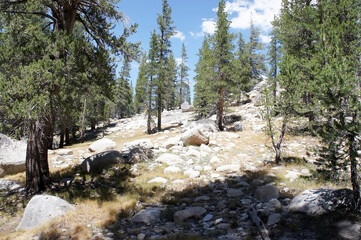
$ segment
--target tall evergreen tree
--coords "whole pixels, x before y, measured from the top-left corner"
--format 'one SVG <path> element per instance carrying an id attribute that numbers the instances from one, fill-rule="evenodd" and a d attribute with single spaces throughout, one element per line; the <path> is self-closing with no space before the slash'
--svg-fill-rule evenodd
<path id="1" fill-rule="evenodd" d="M 165 80 L 164 87 L 166 90 L 164 94 L 162 95 L 164 96 L 163 105 L 168 111 L 176 107 L 176 87 L 177 77 L 178 67 L 172 51 L 171 51 L 168 58 L 166 59 L 165 70 L 165 76 L 166 76 Z"/>
<path id="2" fill-rule="evenodd" d="M 273 26 L 270 36 L 271 34 L 271 41 L 268 47 L 268 60 L 270 68 L 268 74 L 268 82 L 271 87 L 271 91 L 273 92 L 273 99 L 276 99 L 277 89 L 277 79 L 279 67 L 279 63 L 281 58 L 281 49 L 280 42 L 278 38 L 278 32 L 277 34 L 278 28 L 278 20 L 276 19 L 275 18 L 272 24 Z"/>
<path id="3" fill-rule="evenodd" d="M 263 53 L 262 54 L 262 50 L 264 50 L 264 46 L 261 41 L 260 39 L 260 35 L 261 33 L 259 28 L 255 26 L 252 19 L 251 18 L 250 27 L 250 36 L 249 43 L 247 44 L 249 55 L 249 59 L 251 67 L 251 76 L 253 83 L 254 84 L 258 82 L 262 79 L 262 75 L 264 74 L 266 69 L 265 66 L 265 57 Z"/>
<path id="4" fill-rule="evenodd" d="M 232 52 L 234 47 L 232 42 L 233 40 L 233 36 L 230 32 L 230 21 L 227 19 L 228 15 L 225 9 L 225 1 L 221 0 L 219 3 L 217 14 L 216 30 L 214 36 L 214 54 L 216 66 L 217 78 L 215 85 L 218 89 L 219 99 L 217 103 L 217 120 L 216 118 L 217 125 L 222 132 L 223 128 L 223 116 L 225 97 L 225 88 L 231 84 L 231 63 L 233 59 L 233 54 Z"/>
<path id="5" fill-rule="evenodd" d="M 27 63 L 20 71 L 20 75 L 10 74 L 15 77 L 28 81 L 28 85 L 34 90 L 32 95 L 28 94 L 23 99 L 28 99 L 29 105 L 23 107 L 24 111 L 29 118 L 29 132 L 26 162 L 26 186 L 28 193 L 34 193 L 45 189 L 50 184 L 50 178 L 47 155 L 47 149 L 52 140 L 56 116 L 56 106 L 55 102 L 62 90 L 61 81 L 69 80 L 63 70 L 67 68 L 67 61 L 70 52 L 66 50 L 66 45 L 59 44 L 62 39 L 72 36 L 76 23 L 80 24 L 90 37 L 88 41 L 92 38 L 100 50 L 108 46 L 120 53 L 131 56 L 129 49 L 135 50 L 137 46 L 126 42 L 127 37 L 136 30 L 136 26 L 124 30 L 123 35 L 118 38 L 111 33 L 110 20 L 123 20 L 123 15 L 114 9 L 113 1 L 104 1 L 100 3 L 85 1 L 56 1 L 51 0 L 41 1 L 11 1 L 5 0 L 0 3 L 0 11 L 5 20 L 7 26 L 11 26 L 18 15 L 30 22 L 26 26 L 22 35 L 31 34 L 33 40 L 25 47 L 34 49 L 20 53 L 28 56 L 32 61 Z M 16 84 L 14 80 L 9 87 L 13 89 Z M 9 48 L 16 45 L 8 45 Z M 36 52 L 37 57 L 33 58 Z"/>
<path id="6" fill-rule="evenodd" d="M 349 168 L 350 177 L 353 190 L 353 200 L 354 206 L 357 211 L 361 210 L 360 184 L 358 151 L 360 151 L 361 135 L 361 122 L 359 116 L 361 108 L 359 82 L 360 80 L 357 72 L 361 65 L 360 60 L 361 55 L 360 38 L 361 31 L 360 24 L 360 15 L 361 5 L 359 1 L 353 0 L 336 1 L 332 0 L 319 1 L 318 9 L 320 14 L 321 23 L 319 35 L 319 57 L 321 69 L 319 74 L 316 75 L 316 82 L 313 94 L 320 104 L 318 107 L 320 116 L 322 127 L 318 132 L 325 147 L 322 155 L 323 159 L 326 163 L 323 167 L 329 167 L 333 175 L 338 177 L 338 172 L 340 169 L 345 170 Z M 327 122 L 321 121 L 326 118 Z"/>
<path id="7" fill-rule="evenodd" d="M 171 44 L 170 39 L 174 34 L 174 30 L 173 21 L 171 18 L 172 9 L 169 5 L 167 0 L 162 0 L 162 13 L 158 15 L 157 21 L 159 30 L 159 42 L 160 40 L 159 47 L 159 71 L 156 83 L 155 81 L 157 100 L 157 118 L 158 116 L 157 126 L 158 130 L 161 130 L 161 116 L 164 105 L 163 107 L 164 94 L 167 89 L 165 89 L 165 84 L 167 81 L 167 76 L 166 74 L 167 70 L 166 63 L 167 65 L 167 60 L 169 56 Z"/>
<path id="8" fill-rule="evenodd" d="M 116 97 L 115 101 L 117 105 L 116 111 L 118 116 L 118 117 L 123 118 L 130 115 L 132 112 L 132 101 L 133 103 L 132 89 L 129 82 L 130 80 L 130 62 L 126 59 L 122 67 L 119 79 L 117 80 L 116 93 Z"/>
<path id="9" fill-rule="evenodd" d="M 235 55 L 236 57 L 233 61 L 232 66 L 233 64 L 233 74 L 232 79 L 233 77 L 234 85 L 232 89 L 231 88 L 231 92 L 233 95 L 234 99 L 231 99 L 238 102 L 241 100 L 242 94 L 242 93 L 249 92 L 251 89 L 251 85 L 252 81 L 251 77 L 251 67 L 249 59 L 249 54 L 246 48 L 246 46 L 242 33 L 239 33 L 238 38 L 237 46 L 237 50 Z"/>
<path id="10" fill-rule="evenodd" d="M 216 112 L 216 105 L 218 97 L 217 94 L 217 88 L 215 85 L 217 74 L 215 70 L 215 62 L 214 55 L 212 49 L 210 36 L 205 36 L 201 47 L 198 54 L 199 59 L 196 65 L 195 71 L 196 75 L 194 79 L 195 79 L 194 93 L 194 103 L 196 111 L 200 117 L 208 117 Z"/>
<path id="11" fill-rule="evenodd" d="M 147 104 L 146 102 L 146 98 L 145 98 L 147 90 L 147 73 L 148 69 L 147 62 L 147 54 L 145 53 L 144 52 L 140 65 L 137 80 L 135 90 L 135 98 L 134 100 L 135 112 L 139 114 L 140 112 L 145 110 L 146 109 L 145 105 Z"/>
<path id="12" fill-rule="evenodd" d="M 190 103 L 190 90 L 188 76 L 189 67 L 187 66 L 187 62 L 188 58 L 186 50 L 184 43 L 182 44 L 181 57 L 181 62 L 179 66 L 179 77 L 178 88 L 179 92 L 178 93 L 178 102 L 179 108 L 181 108 L 181 104 L 186 101 Z"/>
<path id="13" fill-rule="evenodd" d="M 159 40 L 155 30 L 154 30 L 152 34 L 151 35 L 148 57 L 147 70 L 147 89 L 146 93 L 147 105 L 147 130 L 148 134 L 152 134 L 152 129 L 151 125 L 152 119 L 153 102 L 154 98 L 153 95 L 153 91 L 156 80 L 158 76 L 159 60 L 160 57 L 159 52 Z"/>

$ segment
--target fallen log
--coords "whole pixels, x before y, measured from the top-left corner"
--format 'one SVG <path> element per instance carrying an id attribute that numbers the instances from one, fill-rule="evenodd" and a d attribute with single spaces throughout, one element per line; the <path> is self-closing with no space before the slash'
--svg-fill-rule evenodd
<path id="1" fill-rule="evenodd" d="M 257 212 L 253 207 L 250 207 L 248 211 L 249 216 L 252 221 L 256 226 L 263 240 L 271 240 L 269 236 L 268 230 L 267 229 L 261 219 L 258 217 Z"/>

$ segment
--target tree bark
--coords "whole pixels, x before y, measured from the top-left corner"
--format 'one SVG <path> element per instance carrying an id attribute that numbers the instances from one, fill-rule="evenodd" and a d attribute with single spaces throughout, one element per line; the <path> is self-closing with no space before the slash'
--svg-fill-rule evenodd
<path id="1" fill-rule="evenodd" d="M 224 99 L 224 88 L 222 85 L 219 90 L 219 94 L 220 98 L 217 105 L 217 116 L 216 120 L 219 130 L 222 131 L 224 130 L 223 125 L 223 117 Z"/>
<path id="2" fill-rule="evenodd" d="M 161 131 L 161 122 L 162 106 L 162 95 L 160 92 L 158 95 L 158 117 L 157 115 L 158 119 L 157 124 L 158 131 Z"/>
<path id="3" fill-rule="evenodd" d="M 65 127 L 63 126 L 62 125 L 60 137 L 59 148 L 63 148 L 64 147 L 64 143 L 65 131 Z"/>
<path id="4" fill-rule="evenodd" d="M 34 194 L 42 191 L 46 189 L 49 185 L 51 180 L 50 177 L 48 162 L 48 153 L 47 148 L 50 140 L 49 137 L 49 131 L 51 131 L 50 124 L 45 117 L 41 117 L 31 124 L 28 141 L 27 147 L 26 162 L 26 190 L 27 194 Z"/>
<path id="5" fill-rule="evenodd" d="M 151 112 L 152 96 L 152 87 L 153 77 L 151 77 L 150 79 L 150 83 L 151 87 L 150 85 L 149 90 L 148 102 L 147 109 L 147 133 L 150 134 L 152 133 L 151 124 Z"/>

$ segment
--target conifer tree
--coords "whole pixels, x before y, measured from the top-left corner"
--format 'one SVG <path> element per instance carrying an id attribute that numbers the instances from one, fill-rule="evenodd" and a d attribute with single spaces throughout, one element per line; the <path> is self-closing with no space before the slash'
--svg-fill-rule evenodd
<path id="1" fill-rule="evenodd" d="M 119 79 L 117 80 L 116 93 L 116 97 L 115 101 L 117 104 L 117 109 L 116 109 L 118 117 L 123 118 L 130 115 L 132 112 L 132 106 L 133 98 L 132 89 L 129 82 L 130 80 L 130 69 L 131 71 L 130 62 L 126 59 L 122 67 Z"/>
<path id="2" fill-rule="evenodd" d="M 252 81 L 251 77 L 251 67 L 249 59 L 249 54 L 246 48 L 246 46 L 242 33 L 239 33 L 238 38 L 237 46 L 237 50 L 235 54 L 236 58 L 234 59 L 232 63 L 233 67 L 233 72 L 232 70 L 233 75 L 232 77 L 234 82 L 234 86 L 231 90 L 232 95 L 233 93 L 234 99 L 232 99 L 237 101 L 237 104 L 241 99 L 243 93 L 249 92 L 251 89 L 251 85 Z"/>
<path id="3" fill-rule="evenodd" d="M 146 96 L 147 88 L 147 70 L 148 72 L 147 65 L 147 55 L 148 54 L 144 53 L 142 58 L 141 61 L 138 74 L 135 91 L 135 98 L 134 100 L 135 112 L 139 114 L 140 112 L 145 110 L 147 108 L 146 105 L 147 104 L 145 96 Z"/>
<path id="4" fill-rule="evenodd" d="M 154 30 L 152 34 L 151 35 L 148 57 L 147 70 L 147 89 L 146 93 L 147 105 L 147 133 L 150 134 L 152 133 L 152 129 L 151 125 L 152 119 L 152 114 L 154 98 L 153 96 L 154 92 L 153 91 L 156 80 L 158 76 L 159 71 L 158 73 L 159 64 L 160 60 L 158 59 L 160 58 L 159 51 L 159 40 L 155 30 Z"/>
<path id="5" fill-rule="evenodd" d="M 181 104 L 186 101 L 190 103 L 190 90 L 188 76 L 189 67 L 187 66 L 187 62 L 188 58 L 186 50 L 184 43 L 182 44 L 181 57 L 181 62 L 179 66 L 179 74 L 178 91 L 179 89 L 178 102 L 179 108 L 181 108 Z"/>
<path id="6" fill-rule="evenodd" d="M 216 30 L 214 36 L 214 54 L 216 66 L 217 79 L 215 85 L 218 89 L 219 98 L 217 104 L 217 117 L 216 121 L 217 125 L 222 132 L 223 128 L 223 116 L 225 97 L 225 88 L 231 84 L 231 63 L 233 59 L 233 54 L 232 52 L 234 47 L 232 42 L 233 40 L 233 36 L 230 32 L 230 21 L 227 19 L 228 15 L 225 9 L 225 1 L 221 0 L 218 7 L 217 14 Z"/>
<path id="7" fill-rule="evenodd" d="M 162 0 L 162 13 L 158 15 L 157 21 L 159 30 L 159 63 L 158 68 L 159 66 L 159 71 L 158 76 L 155 83 L 156 88 L 157 100 L 157 115 L 158 119 L 157 122 L 157 126 L 158 130 L 161 130 L 161 114 L 163 110 L 164 95 L 166 90 L 165 86 L 168 79 L 166 74 L 167 70 L 167 65 L 166 67 L 168 56 L 169 58 L 171 44 L 170 39 L 174 34 L 174 30 L 173 21 L 171 18 L 172 9 L 169 5 L 167 0 Z"/>
<path id="8" fill-rule="evenodd" d="M 217 89 L 215 83 L 217 77 L 217 73 L 215 71 L 215 62 L 214 55 L 212 49 L 210 36 L 205 36 L 201 47 L 198 54 L 199 59 L 196 65 L 195 71 L 196 75 L 194 79 L 195 79 L 194 93 L 194 103 L 196 111 L 200 117 L 208 117 L 216 112 L 217 94 Z"/>
<path id="9" fill-rule="evenodd" d="M 172 51 L 171 50 L 169 56 L 166 60 L 165 71 L 165 76 L 166 76 L 165 80 L 164 87 L 166 90 L 163 96 L 164 96 L 163 105 L 168 111 L 175 108 L 176 106 L 176 87 L 177 77 L 178 67 Z"/>
<path id="10" fill-rule="evenodd" d="M 268 74 L 268 83 L 271 87 L 271 91 L 273 92 L 273 99 L 276 99 L 277 89 L 277 79 L 279 67 L 279 63 L 281 58 L 281 49 L 280 42 L 278 38 L 277 27 L 278 27 L 278 23 L 277 19 L 274 19 L 273 23 L 273 27 L 270 36 L 271 34 L 271 41 L 268 47 L 268 60 L 270 68 Z"/>
<path id="11" fill-rule="evenodd" d="M 319 1 L 318 11 L 319 10 L 321 22 L 319 37 L 319 58 L 321 66 L 321 71 L 316 76 L 316 82 L 313 94 L 320 104 L 318 107 L 322 126 L 319 130 L 318 133 L 324 145 L 322 157 L 325 163 L 323 166 L 331 170 L 332 175 L 339 179 L 339 170 L 344 170 L 349 169 L 350 178 L 353 190 L 353 201 L 355 210 L 360 211 L 361 207 L 359 165 L 358 151 L 360 151 L 361 135 L 361 122 L 359 117 L 361 108 L 359 82 L 360 80 L 357 72 L 361 65 L 360 60 L 361 55 L 360 40 L 359 40 L 361 32 L 360 23 L 360 14 L 361 6 L 360 2 L 355 0 L 335 1 L 332 0 L 328 1 Z M 321 121 L 326 118 L 328 121 Z"/>
<path id="12" fill-rule="evenodd" d="M 81 25 L 90 37 L 86 38 L 88 43 L 95 43 L 100 52 L 106 47 L 113 48 L 116 52 L 131 56 L 139 45 L 127 43 L 126 38 L 135 31 L 136 27 L 125 28 L 122 36 L 117 37 L 112 34 L 110 20 L 120 21 L 124 18 L 122 14 L 115 10 L 113 1 L 103 1 L 99 3 L 84 1 L 72 1 L 68 2 L 48 0 L 44 1 L 4 1 L 0 2 L 0 11 L 5 20 L 6 30 L 13 30 L 12 25 L 17 17 L 25 19 L 20 27 L 26 27 L 22 33 L 23 38 L 30 39 L 25 35 L 30 34 L 32 41 L 26 43 L 27 51 L 18 52 L 23 56 L 27 56 L 30 61 L 16 73 L 6 73 L 17 79 L 28 81 L 26 85 L 32 86 L 32 92 L 24 97 L 18 96 L 29 104 L 22 106 L 23 117 L 28 116 L 29 127 L 28 144 L 26 162 L 26 188 L 28 193 L 34 193 L 44 190 L 50 183 L 50 178 L 47 155 L 47 149 L 52 140 L 56 118 L 56 101 L 62 91 L 62 83 L 74 79 L 66 77 L 67 72 L 63 70 L 68 68 L 67 61 L 71 52 L 67 51 L 67 46 L 63 40 L 72 36 L 76 23 Z M 12 81 L 8 89 L 16 89 L 16 81 Z M 9 49 L 20 45 L 6 45 Z M 18 95 L 20 88 L 18 88 L 13 94 Z M 93 47 L 93 54 L 97 52 Z M 6 80 L 11 76 L 4 76 Z M 5 35 L 10 36 L 7 31 Z"/>
<path id="13" fill-rule="evenodd" d="M 260 81 L 262 79 L 262 75 L 264 74 L 266 69 L 265 66 L 265 56 L 264 56 L 261 51 L 265 48 L 264 47 L 260 39 L 260 35 L 261 33 L 259 28 L 255 26 L 252 19 L 251 18 L 250 27 L 250 37 L 249 42 L 247 45 L 248 50 L 249 54 L 249 59 L 251 67 L 251 78 L 253 82 L 253 85 Z"/>

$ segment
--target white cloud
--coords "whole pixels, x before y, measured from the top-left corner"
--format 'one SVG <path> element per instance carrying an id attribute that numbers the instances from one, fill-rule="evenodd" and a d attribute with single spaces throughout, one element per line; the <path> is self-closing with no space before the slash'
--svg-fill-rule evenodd
<path id="1" fill-rule="evenodd" d="M 203 18 L 202 21 L 202 32 L 205 33 L 210 34 L 214 34 L 214 33 L 216 29 L 216 23 L 214 19 L 209 19 Z"/>
<path id="2" fill-rule="evenodd" d="M 175 60 L 178 66 L 182 63 L 182 59 L 180 58 L 176 58 Z"/>
<path id="3" fill-rule="evenodd" d="M 185 35 L 181 32 L 177 30 L 176 29 L 174 36 L 173 34 L 172 38 L 176 38 L 181 40 L 182 41 L 186 40 L 185 39 Z"/>
<path id="4" fill-rule="evenodd" d="M 271 36 L 261 35 L 260 36 L 261 40 L 263 43 L 267 43 L 266 44 L 271 42 Z"/>
<path id="5" fill-rule="evenodd" d="M 245 29 L 249 28 L 251 17 L 254 24 L 259 27 L 264 31 L 270 30 L 271 26 L 271 21 L 273 21 L 275 14 L 278 14 L 281 7 L 281 0 L 236 0 L 232 1 L 226 1 L 226 10 L 230 15 L 231 24 L 231 28 L 238 29 Z"/>
<path id="6" fill-rule="evenodd" d="M 204 33 L 203 32 L 193 33 L 195 32 L 190 32 L 190 34 L 191 36 L 197 38 L 205 36 L 204 35 Z"/>

